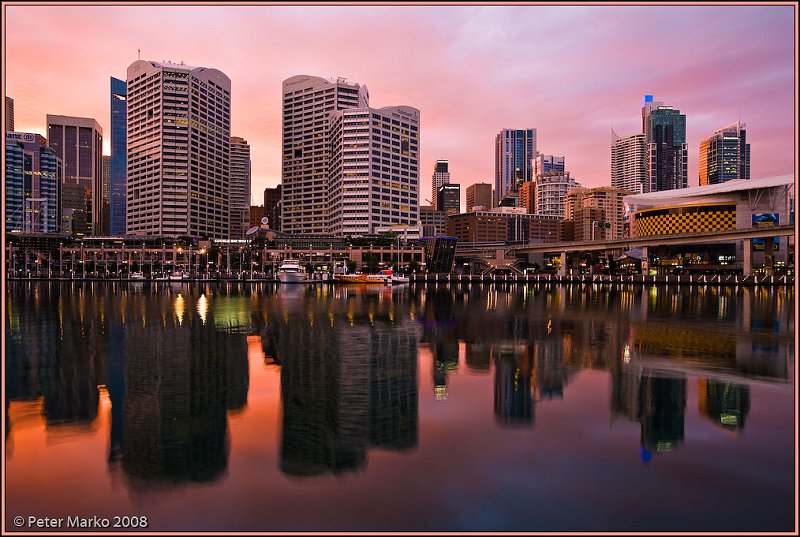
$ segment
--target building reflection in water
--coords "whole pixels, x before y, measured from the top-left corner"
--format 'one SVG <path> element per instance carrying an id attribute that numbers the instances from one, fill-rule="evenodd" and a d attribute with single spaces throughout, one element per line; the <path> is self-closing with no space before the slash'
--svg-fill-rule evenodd
<path id="1" fill-rule="evenodd" d="M 47 428 L 84 428 L 97 423 L 101 387 L 106 387 L 110 404 L 109 465 L 120 465 L 136 490 L 145 491 L 157 484 L 216 480 L 226 471 L 228 450 L 227 411 L 241 408 L 246 404 L 248 376 L 245 332 L 217 330 L 211 312 L 206 323 L 189 303 L 197 301 L 188 288 L 129 285 L 73 284 L 38 286 L 32 294 L 20 288 L 12 295 L 16 306 L 25 314 L 16 322 L 9 323 L 13 337 L 9 338 L 8 388 L 13 400 L 42 398 L 42 412 Z M 14 325 L 19 326 L 20 334 L 14 334 Z"/>
<path id="2" fill-rule="evenodd" d="M 794 351 L 793 289 L 678 288 L 623 286 L 433 286 L 379 291 L 297 287 L 273 292 L 258 290 L 258 300 L 236 287 L 142 284 L 25 283 L 13 284 L 7 294 L 6 435 L 10 433 L 8 401 L 39 403 L 45 430 L 82 434 L 96 426 L 104 384 L 110 401 L 109 464 L 122 469 L 136 489 L 145 490 L 162 484 L 217 480 L 226 473 L 229 445 L 227 415 L 246 409 L 250 379 L 246 335 L 259 332 L 266 362 L 279 364 L 283 414 L 280 469 L 289 476 L 336 474 L 365 469 L 369 448 L 400 450 L 414 448 L 418 441 L 418 342 L 431 348 L 434 394 L 446 399 L 448 379 L 459 368 L 459 345 L 464 341 L 466 370 L 486 374 L 494 367 L 494 416 L 497 424 L 533 426 L 540 401 L 569 397 L 569 381 L 584 370 L 608 371 L 610 379 L 610 414 L 640 424 L 642 456 L 669 451 L 683 444 L 688 377 L 698 378 L 698 413 L 719 428 L 742 432 L 751 406 L 749 381 L 786 383 L 791 377 Z"/>
<path id="3" fill-rule="evenodd" d="M 271 316 L 262 340 L 267 358 L 274 352 L 274 361 L 281 366 L 281 393 L 283 408 L 280 468 L 286 476 L 301 477 L 352 472 L 366 468 L 368 447 L 403 450 L 417 446 L 418 414 L 417 361 L 419 330 L 413 321 L 395 315 L 390 301 L 376 304 L 372 293 L 364 292 L 350 297 L 347 301 L 334 304 L 326 300 L 302 299 L 296 303 L 272 304 L 286 309 Z"/>
<path id="4" fill-rule="evenodd" d="M 684 442 L 684 425 L 687 391 L 686 379 L 668 372 L 649 370 L 638 370 L 626 367 L 623 371 L 614 371 L 611 376 L 611 408 L 612 416 L 621 416 L 627 419 L 641 424 L 641 452 L 644 460 L 649 460 L 654 452 L 659 453 L 671 451 Z"/>
<path id="5" fill-rule="evenodd" d="M 492 354 L 495 365 L 494 406 L 494 412 L 497 422 L 503 425 L 514 425 L 521 424 L 532 425 L 534 411 L 531 393 L 531 368 L 523 347 L 517 348 L 510 346 L 495 346 Z"/>
<path id="6" fill-rule="evenodd" d="M 743 431 L 746 418 L 750 408 L 750 390 L 748 386 L 734 383 L 717 381 L 710 379 L 698 379 L 698 407 L 699 413 L 721 428 L 735 432 Z"/>
<path id="7" fill-rule="evenodd" d="M 423 329 L 421 341 L 430 347 L 433 358 L 433 378 L 434 394 L 437 400 L 446 400 L 448 395 L 447 388 L 447 375 L 458 370 L 459 335 L 458 326 L 455 314 L 454 293 L 450 288 L 432 288 L 422 292 L 423 301 L 420 319 Z"/>
<path id="8" fill-rule="evenodd" d="M 157 321 L 170 302 L 169 296 L 159 303 L 147 300 L 144 322 L 128 322 L 125 326 L 124 350 L 125 360 L 124 442 L 122 466 L 129 477 L 147 482 L 202 482 L 217 480 L 226 471 L 229 446 L 227 419 L 227 410 L 241 408 L 246 400 L 247 386 L 239 383 L 248 379 L 246 332 L 236 329 L 237 324 L 215 323 L 213 307 L 205 320 L 190 307 L 175 309 Z M 170 301 L 174 304 L 195 300 L 186 291 L 182 291 Z M 135 298 L 129 301 L 135 311 L 138 302 Z M 229 331 L 218 329 L 220 325 Z"/>

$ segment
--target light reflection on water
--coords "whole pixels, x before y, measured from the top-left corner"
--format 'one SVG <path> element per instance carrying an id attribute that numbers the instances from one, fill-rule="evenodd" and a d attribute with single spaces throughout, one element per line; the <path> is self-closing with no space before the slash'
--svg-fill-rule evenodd
<path id="1" fill-rule="evenodd" d="M 6 400 L 7 512 L 56 516 L 132 513 L 148 514 L 154 530 L 383 530 L 524 531 L 587 530 L 791 530 L 793 477 L 794 290 L 764 288 L 507 285 L 353 287 L 245 285 L 10 283 L 7 297 Z M 353 511 L 354 503 L 373 508 Z"/>

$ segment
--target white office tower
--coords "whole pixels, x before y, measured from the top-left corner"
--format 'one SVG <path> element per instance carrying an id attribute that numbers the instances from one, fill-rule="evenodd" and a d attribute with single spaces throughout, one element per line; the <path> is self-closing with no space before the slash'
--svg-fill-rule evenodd
<path id="1" fill-rule="evenodd" d="M 126 233 L 134 235 L 188 235 L 226 240 L 230 234 L 229 214 L 231 80 L 217 69 L 162 62 L 139 60 L 129 66 L 127 72 L 127 200 Z"/>
<path id="2" fill-rule="evenodd" d="M 393 230 L 402 236 L 413 228 L 414 235 L 418 235 L 419 204 L 419 110 L 405 105 L 396 107 L 347 109 L 333 112 L 330 117 L 331 158 L 330 165 L 330 181 L 327 199 L 330 205 L 330 232 L 338 235 L 359 236 Z"/>
<path id="3" fill-rule="evenodd" d="M 348 83 L 344 78 L 330 79 L 304 75 L 298 75 L 283 81 L 283 121 L 282 174 L 282 231 L 290 233 L 330 233 L 329 210 L 329 161 L 330 141 L 328 129 L 330 112 L 343 109 L 370 106 L 367 88 L 356 83 Z"/>
<path id="4" fill-rule="evenodd" d="M 626 137 L 619 137 L 612 129 L 611 162 L 611 186 L 617 188 L 637 193 L 649 193 L 650 185 L 648 171 L 648 148 L 644 134 L 637 134 Z"/>

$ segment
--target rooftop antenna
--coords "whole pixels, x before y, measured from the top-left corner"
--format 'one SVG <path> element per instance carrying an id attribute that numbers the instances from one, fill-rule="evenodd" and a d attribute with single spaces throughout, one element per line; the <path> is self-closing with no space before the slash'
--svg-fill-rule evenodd
<path id="1" fill-rule="evenodd" d="M 139 48 L 137 49 L 138 53 L 138 59 L 141 60 L 141 49 Z"/>

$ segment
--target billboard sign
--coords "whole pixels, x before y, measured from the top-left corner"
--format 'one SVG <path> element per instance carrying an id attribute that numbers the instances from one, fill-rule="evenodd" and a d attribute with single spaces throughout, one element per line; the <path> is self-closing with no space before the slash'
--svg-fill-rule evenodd
<path id="1" fill-rule="evenodd" d="M 752 215 L 752 227 L 756 228 L 773 227 L 779 224 L 779 213 L 756 213 Z M 752 245 L 754 250 L 759 250 L 763 251 L 765 248 L 765 239 L 761 238 L 762 239 L 752 239 Z M 774 250 L 778 250 L 779 242 L 779 237 L 773 237 Z"/>

